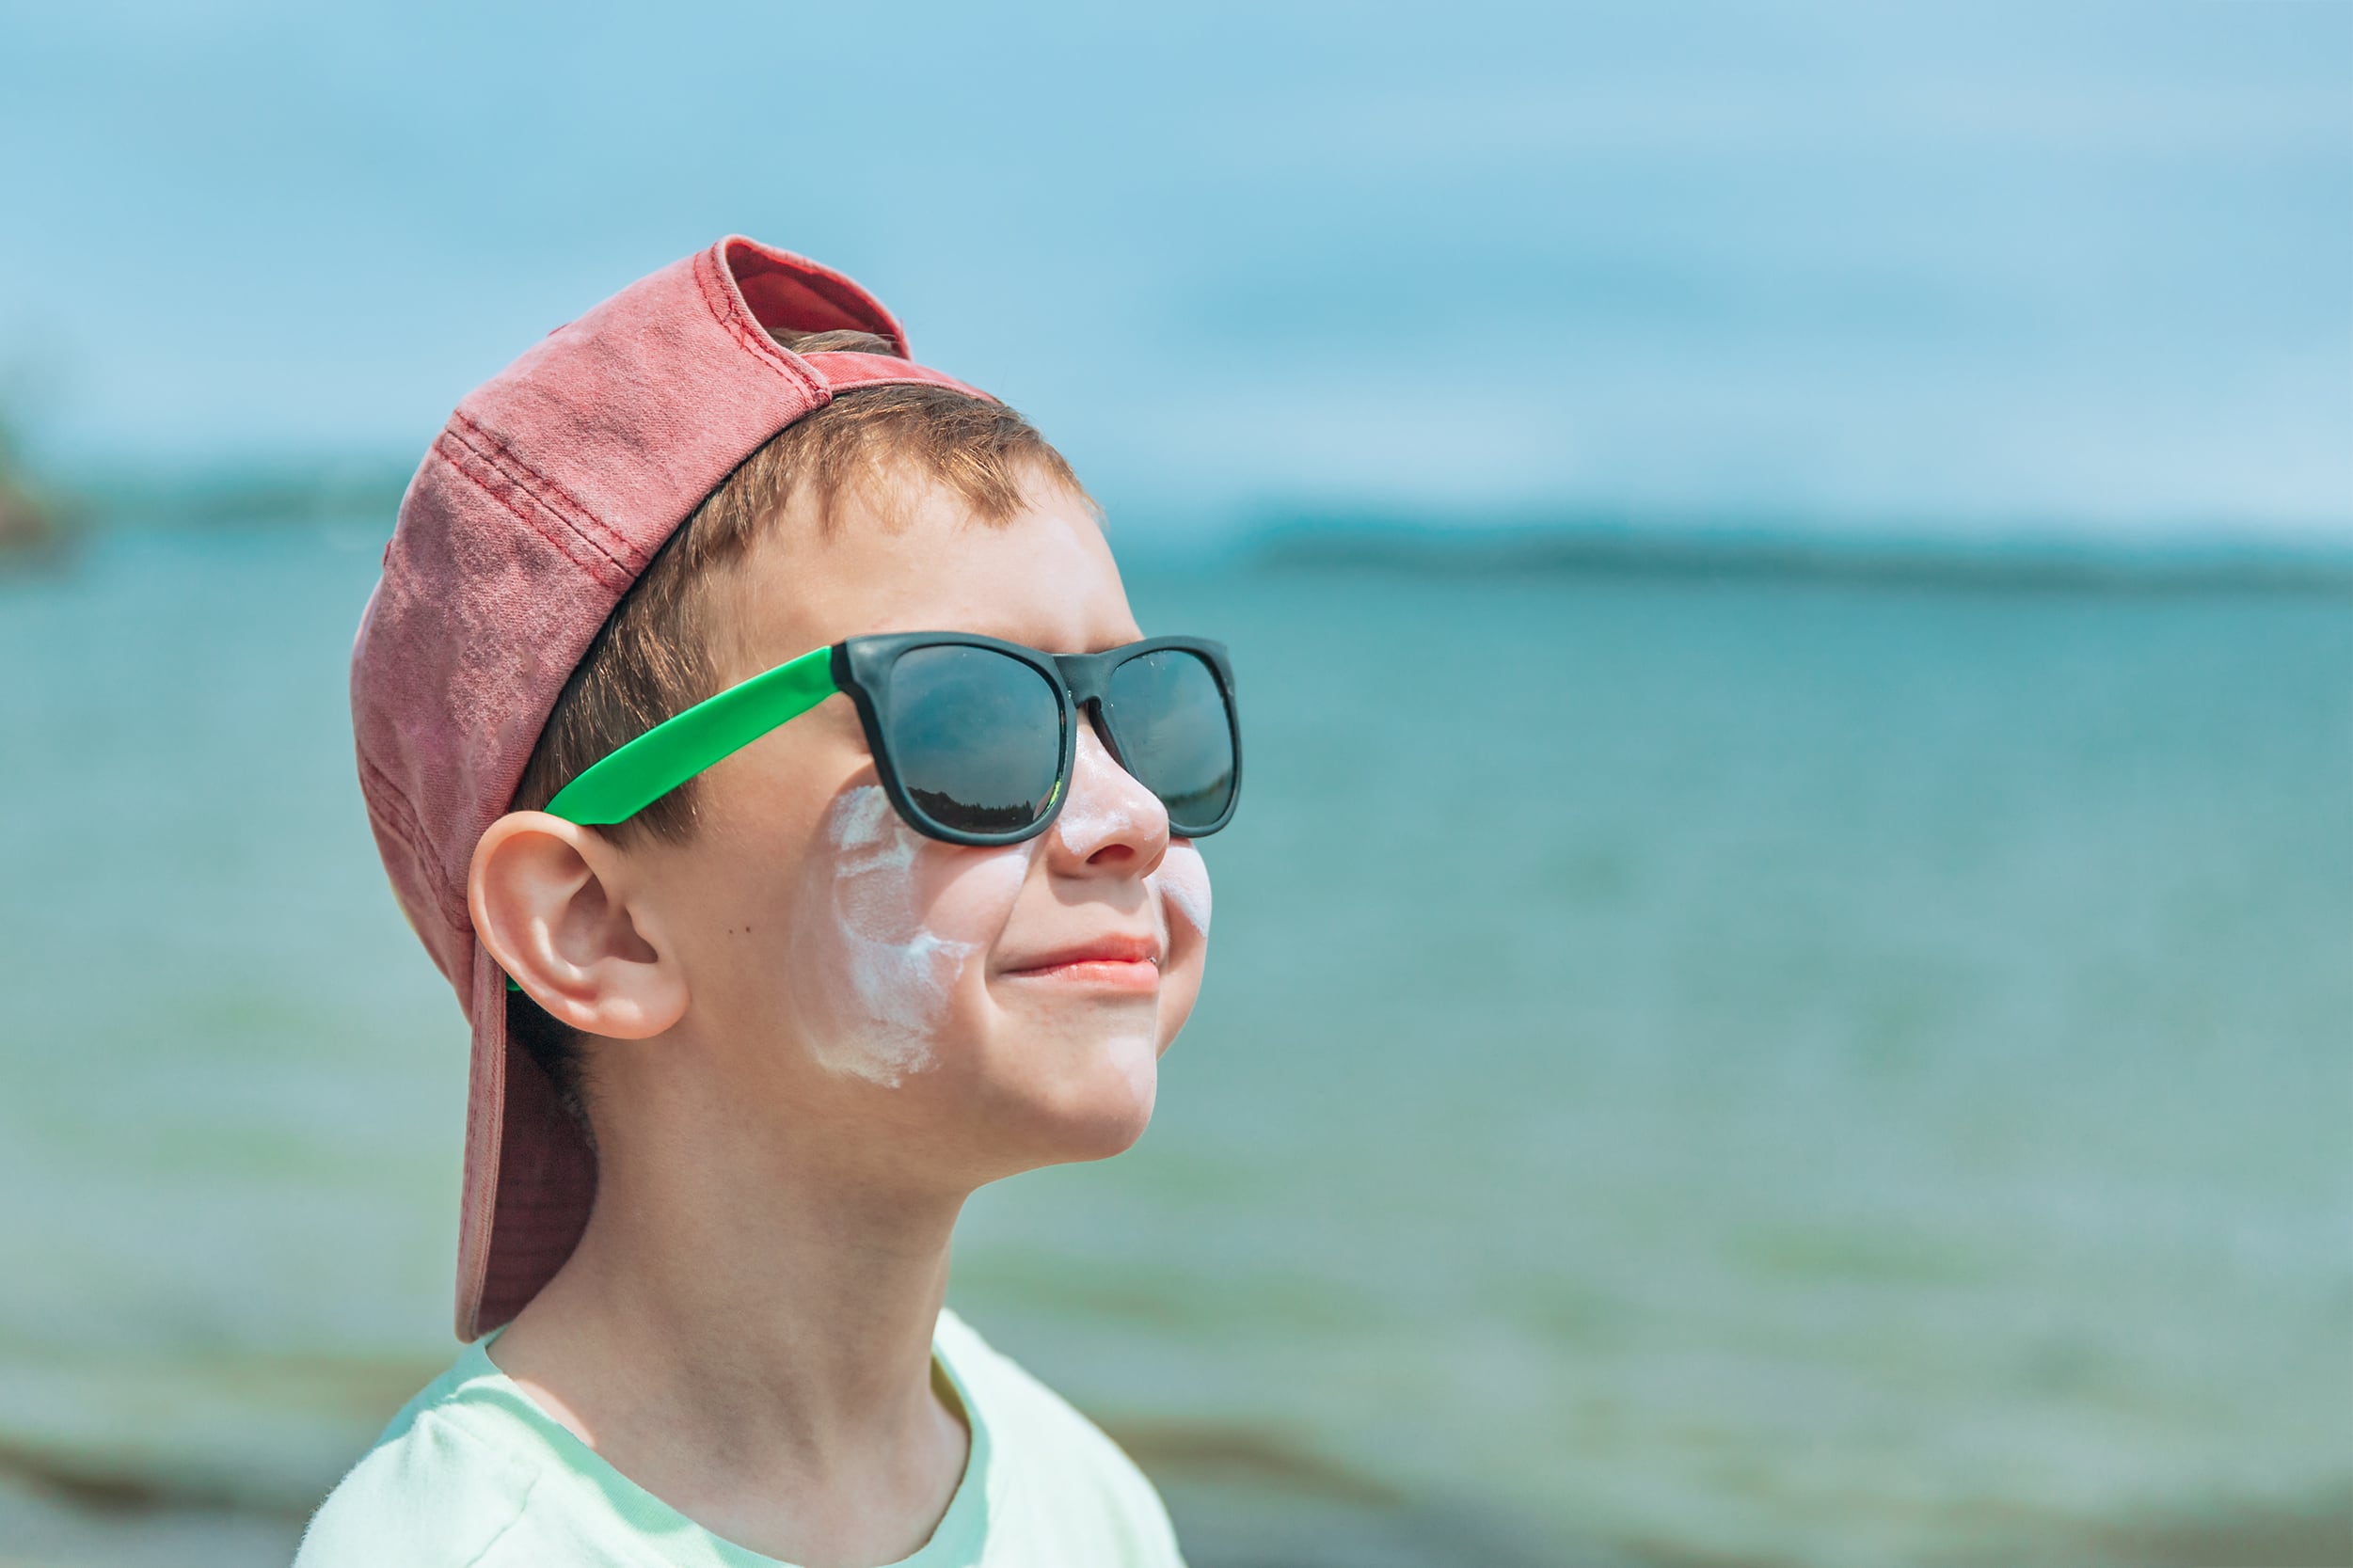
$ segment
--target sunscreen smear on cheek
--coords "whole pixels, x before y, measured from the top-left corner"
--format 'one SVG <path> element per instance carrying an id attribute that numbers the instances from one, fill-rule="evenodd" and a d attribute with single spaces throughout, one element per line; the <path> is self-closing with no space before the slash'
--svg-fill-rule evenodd
<path id="1" fill-rule="evenodd" d="M 822 1066 L 890 1087 L 935 1063 L 961 978 L 985 941 L 1018 895 L 1028 867 L 1027 845 L 977 853 L 936 845 L 905 826 L 879 784 L 851 787 L 835 801 L 826 820 L 826 840 L 831 849 L 829 960 L 809 981 L 821 992 L 821 1006 L 803 1011 L 814 1025 L 808 1044 Z M 919 875 L 925 857 L 951 854 L 967 857 L 955 881 L 957 903 L 975 928 L 953 937 L 933 928 Z"/>
<path id="2" fill-rule="evenodd" d="M 823 1065 L 890 1087 L 930 1065 L 952 992 L 977 945 L 945 939 L 928 927 L 919 910 L 914 873 L 922 841 L 901 822 L 879 785 L 860 785 L 840 796 L 827 816 L 827 837 L 835 857 L 832 903 L 841 963 L 834 981 L 846 994 L 833 996 L 823 1037 L 810 1042 Z"/>
<path id="3" fill-rule="evenodd" d="M 1204 861 L 1199 849 L 1189 842 L 1170 842 L 1160 863 L 1148 880 L 1159 892 L 1169 913 L 1184 920 L 1203 937 L 1209 932 L 1212 911 L 1211 884 Z"/>

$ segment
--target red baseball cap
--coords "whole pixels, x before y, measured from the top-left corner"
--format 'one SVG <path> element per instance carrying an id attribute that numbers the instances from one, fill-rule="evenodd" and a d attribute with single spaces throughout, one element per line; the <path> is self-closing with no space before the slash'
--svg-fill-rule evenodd
<path id="1" fill-rule="evenodd" d="M 986 395 L 902 357 L 859 353 L 790 353 L 768 333 L 850 329 L 882 336 L 905 355 L 905 336 L 894 316 L 852 280 L 801 257 L 732 236 L 632 284 L 551 334 L 459 404 L 409 484 L 353 651 L 352 699 L 361 794 L 397 899 L 471 1021 L 472 1046 L 455 1307 L 456 1333 L 468 1340 L 512 1319 L 566 1260 L 585 1226 L 596 1185 L 595 1157 L 535 1063 L 507 1037 L 505 975 L 478 941 L 468 908 L 468 867 L 482 832 L 506 811 L 556 698 L 598 628 L 666 539 L 719 483 L 776 433 L 851 387 L 917 383 Z"/>

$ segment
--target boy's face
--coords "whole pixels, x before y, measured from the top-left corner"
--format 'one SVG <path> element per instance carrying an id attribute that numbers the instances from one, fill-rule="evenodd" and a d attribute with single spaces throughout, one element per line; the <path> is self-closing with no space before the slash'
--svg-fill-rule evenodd
<path id="1" fill-rule="evenodd" d="M 627 895 L 651 942 L 679 968 L 688 1006 L 667 1037 L 612 1044 L 635 1053 L 692 1050 L 697 1069 L 722 1075 L 742 1136 L 791 1141 L 792 1155 L 914 1185 L 974 1184 L 1032 1165 L 1117 1153 L 1141 1134 L 1154 1101 L 1157 1060 L 1188 1017 L 1202 976 L 1211 896 L 1202 859 L 1189 840 L 1171 840 L 1160 801 L 1121 769 L 1082 721 L 1071 794 L 1052 828 L 1024 844 L 990 848 L 951 846 L 914 834 L 886 801 L 851 703 L 836 696 L 702 774 L 694 835 L 683 847 L 644 840 L 627 853 Z M 1086 505 L 1057 486 L 1040 484 L 1010 523 L 981 524 L 950 491 L 908 484 L 880 511 L 855 491 L 841 498 L 830 531 L 799 500 L 714 598 L 713 650 L 726 684 L 850 635 L 937 628 L 982 633 L 1054 652 L 1099 651 L 1140 638 L 1111 556 Z M 632 1065 L 661 1072 L 658 1054 Z"/>

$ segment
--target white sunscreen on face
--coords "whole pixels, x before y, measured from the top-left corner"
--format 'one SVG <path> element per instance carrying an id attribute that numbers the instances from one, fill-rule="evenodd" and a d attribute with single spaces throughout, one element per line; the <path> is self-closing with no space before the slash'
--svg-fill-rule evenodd
<path id="1" fill-rule="evenodd" d="M 1074 790 L 1057 816 L 1053 831 L 1060 834 L 1073 854 L 1083 861 L 1130 825 L 1131 814 L 1120 809 L 1118 801 L 1106 802 Z"/>
<path id="2" fill-rule="evenodd" d="M 1165 811 L 1158 800 L 1123 770 L 1090 729 L 1082 729 L 1069 794 L 1052 829 L 1073 856 L 1085 862 L 1107 845 L 1119 841 L 1139 842 L 1165 828 Z"/>
<path id="3" fill-rule="evenodd" d="M 1190 925 L 1203 937 L 1209 932 L 1212 910 L 1211 883 L 1200 851 L 1189 842 L 1171 842 L 1149 880 L 1160 893 L 1169 911 Z"/>
<path id="4" fill-rule="evenodd" d="M 890 1087 L 930 1065 L 957 982 L 979 944 L 945 939 L 929 927 L 920 906 L 914 868 L 926 841 L 904 825 L 880 785 L 859 785 L 836 799 L 827 817 L 827 838 L 835 852 L 834 910 L 841 945 L 846 1006 L 835 1008 L 836 1027 L 811 1043 L 821 1064 Z"/>

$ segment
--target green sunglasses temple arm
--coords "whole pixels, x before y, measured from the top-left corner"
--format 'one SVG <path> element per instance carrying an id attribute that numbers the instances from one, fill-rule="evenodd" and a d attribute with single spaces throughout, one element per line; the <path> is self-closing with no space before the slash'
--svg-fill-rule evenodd
<path id="1" fill-rule="evenodd" d="M 814 707 L 839 689 L 832 673 L 833 647 L 812 651 L 723 691 L 655 726 L 592 765 L 559 791 L 544 809 L 549 814 L 580 825 L 607 825 L 622 822 L 715 763 Z"/>

